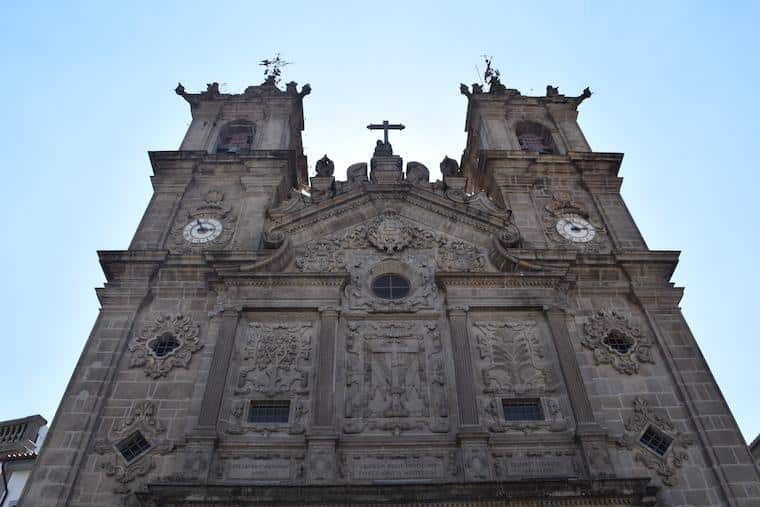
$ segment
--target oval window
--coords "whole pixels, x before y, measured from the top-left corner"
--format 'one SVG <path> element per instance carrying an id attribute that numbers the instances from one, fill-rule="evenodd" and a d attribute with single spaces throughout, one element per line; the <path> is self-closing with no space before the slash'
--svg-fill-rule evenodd
<path id="1" fill-rule="evenodd" d="M 385 274 L 380 276 L 379 276 L 373 281 L 372 286 L 373 293 L 378 297 L 386 299 L 394 299 L 406 297 L 410 291 L 410 285 L 407 279 L 397 274 Z"/>

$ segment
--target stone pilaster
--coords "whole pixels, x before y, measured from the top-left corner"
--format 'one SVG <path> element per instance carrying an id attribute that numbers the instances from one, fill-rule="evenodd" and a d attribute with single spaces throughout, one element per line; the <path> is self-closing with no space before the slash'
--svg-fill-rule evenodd
<path id="1" fill-rule="evenodd" d="M 317 370 L 313 403 L 314 422 L 313 422 L 314 430 L 333 430 L 335 408 L 335 346 L 339 313 L 336 307 L 321 307 L 319 311 L 321 316 L 316 369 Z"/>
<path id="2" fill-rule="evenodd" d="M 576 434 L 581 446 L 584 456 L 588 474 L 592 477 L 604 477 L 613 476 L 614 472 L 607 447 L 607 438 L 606 431 L 596 422 L 592 406 L 590 402 L 567 327 L 566 313 L 557 307 L 544 310 L 553 336 L 561 371 L 563 376 L 577 426 Z"/>
<path id="3" fill-rule="evenodd" d="M 478 408 L 474 377 L 469 334 L 467 324 L 467 313 L 470 308 L 461 306 L 459 307 L 450 307 L 448 311 L 452 345 L 452 353 L 454 361 L 455 377 L 460 423 L 460 427 L 472 429 L 479 428 Z"/>
<path id="4" fill-rule="evenodd" d="M 215 435 L 222 401 L 225 389 L 231 354 L 234 347 L 235 333 L 240 312 L 234 309 L 224 309 L 216 318 L 221 319 L 218 323 L 218 328 L 214 351 L 198 418 L 197 433 L 204 435 Z"/>

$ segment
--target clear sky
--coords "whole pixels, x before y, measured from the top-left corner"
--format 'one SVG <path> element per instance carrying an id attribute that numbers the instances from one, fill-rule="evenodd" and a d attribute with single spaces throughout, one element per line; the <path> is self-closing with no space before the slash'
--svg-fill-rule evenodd
<path id="1" fill-rule="evenodd" d="M 573 96 L 589 85 L 595 95 L 581 106 L 580 123 L 594 151 L 625 152 L 623 194 L 651 249 L 683 250 L 673 282 L 686 288 L 682 308 L 747 440 L 760 433 L 758 338 L 758 218 L 758 107 L 760 2 L 450 2 L 190 2 L 5 2 L 0 3 L 0 168 L 2 172 L 4 289 L 0 293 L 3 322 L 0 338 L 1 420 L 38 412 L 51 419 L 98 312 L 94 288 L 104 283 L 95 250 L 126 249 L 150 196 L 148 150 L 177 150 L 190 118 L 187 104 L 172 92 L 179 80 L 192 92 L 218 80 L 224 92 L 238 92 L 263 80 L 258 61 L 279 52 L 293 64 L 285 68 L 285 79 L 311 84 L 314 92 L 306 99 L 304 143 L 310 166 L 325 153 L 335 161 L 339 177 L 350 163 L 369 160 L 376 136 L 365 129 L 367 122 L 402 121 L 408 129 L 391 137 L 396 153 L 425 164 L 435 173 L 444 154 L 458 159 L 464 146 L 465 98 L 458 93 L 459 82 L 474 83 L 484 52 L 493 56 L 506 84 L 528 94 L 542 94 L 547 84 L 559 85 L 561 92 Z"/>

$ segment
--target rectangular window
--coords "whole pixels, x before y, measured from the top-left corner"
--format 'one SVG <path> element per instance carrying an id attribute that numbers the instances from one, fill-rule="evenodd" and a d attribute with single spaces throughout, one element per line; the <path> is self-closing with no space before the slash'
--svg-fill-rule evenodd
<path id="1" fill-rule="evenodd" d="M 290 404 L 290 400 L 261 400 L 251 402 L 248 421 L 254 423 L 288 423 L 289 418 Z"/>
<path id="2" fill-rule="evenodd" d="M 505 421 L 539 421 L 544 419 L 539 398 L 533 399 L 503 399 L 502 403 Z"/>
<path id="3" fill-rule="evenodd" d="M 651 426 L 649 426 L 641 437 L 640 439 L 640 443 L 660 456 L 664 456 L 672 443 L 673 439 Z"/>
<path id="4" fill-rule="evenodd" d="M 131 435 L 117 444 L 117 449 L 128 463 L 134 460 L 149 449 L 150 445 L 140 432 L 136 431 Z"/>

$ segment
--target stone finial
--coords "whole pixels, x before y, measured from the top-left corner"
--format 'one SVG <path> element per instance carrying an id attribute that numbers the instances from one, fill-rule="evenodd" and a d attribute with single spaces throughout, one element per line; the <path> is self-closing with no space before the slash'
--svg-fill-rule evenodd
<path id="1" fill-rule="evenodd" d="M 440 164 L 440 168 L 441 172 L 444 177 L 448 176 L 453 177 L 461 176 L 461 171 L 459 165 L 455 160 L 445 156 Z"/>
<path id="2" fill-rule="evenodd" d="M 316 166 L 316 170 L 317 176 L 322 177 L 332 177 L 334 172 L 334 165 L 333 161 L 328 158 L 326 154 L 322 158 L 317 161 Z"/>
<path id="3" fill-rule="evenodd" d="M 416 184 L 423 184 L 429 182 L 429 172 L 428 168 L 424 165 L 418 162 L 413 161 L 407 163 L 406 174 L 406 179 L 409 183 Z"/>
<path id="4" fill-rule="evenodd" d="M 347 175 L 348 182 L 352 184 L 356 184 L 365 183 L 369 181 L 368 176 L 368 172 L 367 163 L 362 162 L 360 163 L 356 163 L 349 166 L 346 171 Z"/>

